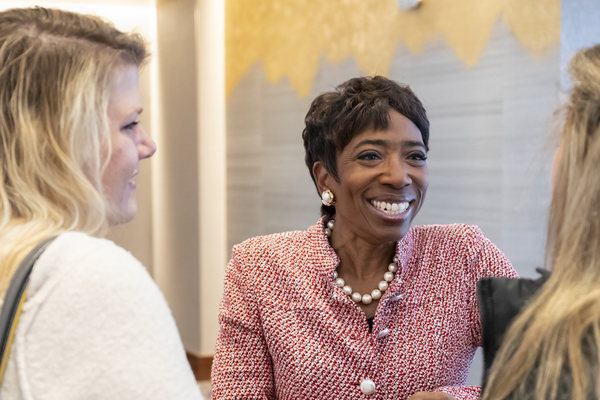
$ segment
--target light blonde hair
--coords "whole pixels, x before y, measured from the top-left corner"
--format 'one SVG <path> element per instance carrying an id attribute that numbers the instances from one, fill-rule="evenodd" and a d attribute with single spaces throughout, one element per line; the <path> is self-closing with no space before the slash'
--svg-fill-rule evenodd
<path id="1" fill-rule="evenodd" d="M 600 398 L 600 355 L 598 349 L 600 342 L 600 89 L 600 45 L 579 52 L 570 61 L 570 71 L 574 85 L 566 111 L 566 121 L 561 133 L 562 158 L 555 177 L 550 214 L 547 247 L 547 260 L 552 269 L 552 276 L 535 297 L 509 328 L 494 362 L 483 400 L 503 399 L 509 395 L 514 399 L 552 400 L 565 398 L 580 400 L 592 397 Z"/>
<path id="2" fill-rule="evenodd" d="M 98 236 L 105 234 L 107 227 L 107 205 L 101 185 L 103 170 L 110 157 L 110 139 L 107 108 L 117 70 L 124 65 L 141 66 L 147 57 L 147 50 L 143 39 L 137 35 L 120 32 L 112 25 L 96 17 L 53 9 L 34 7 L 5 10 L 0 14 L 0 297 L 3 297 L 14 272 L 25 255 L 42 239 L 67 231 L 79 231 Z"/>

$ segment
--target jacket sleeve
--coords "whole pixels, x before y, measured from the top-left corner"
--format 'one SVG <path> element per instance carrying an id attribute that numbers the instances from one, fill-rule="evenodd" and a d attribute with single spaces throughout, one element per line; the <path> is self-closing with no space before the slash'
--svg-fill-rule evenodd
<path id="1" fill-rule="evenodd" d="M 477 295 L 477 284 L 483 277 L 498 276 L 513 278 L 519 278 L 511 264 L 501 251 L 488 239 L 486 238 L 478 227 L 470 227 L 471 231 L 471 244 L 467 253 L 466 267 L 470 277 L 469 282 L 470 287 L 468 300 L 474 347 L 481 347 L 482 343 L 482 330 L 480 314 Z M 448 386 L 435 389 L 438 391 L 447 393 L 455 397 L 459 400 L 473 400 L 478 399 L 480 392 L 480 386 Z"/>
<path id="2" fill-rule="evenodd" d="M 475 226 L 474 228 L 473 245 L 469 253 L 468 270 L 472 272 L 471 288 L 469 298 L 471 321 L 473 328 L 473 334 L 474 344 L 477 348 L 482 346 L 482 331 L 480 311 L 478 302 L 477 291 L 477 284 L 481 279 L 486 277 L 497 276 L 509 278 L 518 278 L 518 275 L 511 264 L 501 251 L 488 239 L 484 237 L 480 229 Z"/>
<path id="3" fill-rule="evenodd" d="M 240 256 L 234 248 L 234 254 L 226 270 L 224 295 L 219 310 L 219 332 L 212 369 L 212 399 L 218 400 L 225 399 L 275 399 L 272 361 L 262 329 L 259 311 L 252 289 L 249 285 L 249 277 L 238 260 Z"/>

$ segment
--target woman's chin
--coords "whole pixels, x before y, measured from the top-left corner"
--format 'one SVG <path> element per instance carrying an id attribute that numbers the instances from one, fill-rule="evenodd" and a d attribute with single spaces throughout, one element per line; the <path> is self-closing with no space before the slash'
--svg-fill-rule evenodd
<path id="1" fill-rule="evenodd" d="M 414 208 L 415 202 L 411 201 L 407 209 L 400 212 L 393 210 L 389 212 L 376 207 L 371 204 L 369 208 L 371 220 L 372 220 L 373 236 L 377 238 L 377 241 L 381 243 L 396 242 L 400 241 L 407 233 L 410 228 L 411 223 L 414 216 Z"/>
<path id="2" fill-rule="evenodd" d="M 120 225 L 125 224 L 133 220 L 137 212 L 137 206 L 134 202 L 134 204 L 130 204 L 126 207 L 122 209 L 117 209 L 109 210 L 107 217 L 108 225 L 111 227 Z"/>

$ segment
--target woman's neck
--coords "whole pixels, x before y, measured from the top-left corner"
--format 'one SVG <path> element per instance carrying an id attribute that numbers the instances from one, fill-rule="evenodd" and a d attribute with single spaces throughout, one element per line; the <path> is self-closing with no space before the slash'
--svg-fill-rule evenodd
<path id="1" fill-rule="evenodd" d="M 376 275 L 380 280 L 382 274 L 387 271 L 388 264 L 391 263 L 395 253 L 396 241 L 385 243 L 375 243 L 369 238 L 364 238 L 340 224 L 336 221 L 334 228 L 330 237 L 330 244 L 340 258 L 340 264 L 337 269 L 338 273 L 360 280 L 368 280 Z"/>

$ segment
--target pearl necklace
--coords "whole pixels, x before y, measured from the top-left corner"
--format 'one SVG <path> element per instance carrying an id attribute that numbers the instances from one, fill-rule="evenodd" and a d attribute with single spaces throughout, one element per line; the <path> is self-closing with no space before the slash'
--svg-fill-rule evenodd
<path id="1" fill-rule="evenodd" d="M 353 292 L 351 287 L 345 284 L 345 281 L 339 277 L 337 271 L 334 271 L 333 277 L 335 280 L 336 285 L 342 289 L 346 295 L 350 296 L 353 301 L 357 303 L 370 304 L 373 300 L 377 300 L 381 298 L 383 292 L 387 290 L 390 282 L 394 281 L 395 274 L 398 270 L 398 259 L 395 255 L 392 263 L 388 265 L 388 270 L 384 275 L 384 280 L 380 281 L 377 289 L 375 289 L 369 294 L 362 295 L 357 292 Z M 325 233 L 328 238 L 331 236 L 334 225 L 334 220 L 330 220 L 327 224 L 327 228 L 325 228 Z"/>

